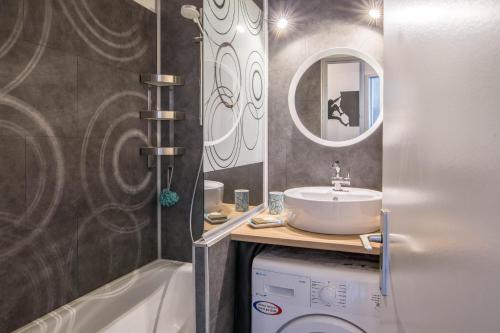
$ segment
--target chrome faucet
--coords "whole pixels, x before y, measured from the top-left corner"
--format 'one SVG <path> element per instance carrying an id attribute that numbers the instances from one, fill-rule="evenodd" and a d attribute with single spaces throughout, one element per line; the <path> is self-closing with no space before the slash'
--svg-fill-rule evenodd
<path id="1" fill-rule="evenodd" d="M 344 186 L 350 186 L 350 180 L 351 180 L 349 172 L 347 173 L 347 177 L 345 177 L 345 178 L 341 176 L 341 169 L 340 162 L 336 160 L 332 167 L 334 170 L 334 174 L 332 175 L 332 179 L 333 191 L 343 191 L 345 190 L 341 187 Z"/>

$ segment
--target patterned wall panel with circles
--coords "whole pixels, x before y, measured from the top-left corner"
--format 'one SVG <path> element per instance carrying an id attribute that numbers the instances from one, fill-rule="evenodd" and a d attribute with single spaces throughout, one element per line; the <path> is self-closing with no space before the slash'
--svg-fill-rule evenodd
<path id="1" fill-rule="evenodd" d="M 203 84 L 204 104 L 204 143 L 205 147 L 204 170 L 206 172 L 263 162 L 264 117 L 266 110 L 265 35 L 263 11 L 252 1 L 244 0 L 204 0 L 204 18 L 203 16 L 205 34 L 204 45 L 204 80 Z"/>

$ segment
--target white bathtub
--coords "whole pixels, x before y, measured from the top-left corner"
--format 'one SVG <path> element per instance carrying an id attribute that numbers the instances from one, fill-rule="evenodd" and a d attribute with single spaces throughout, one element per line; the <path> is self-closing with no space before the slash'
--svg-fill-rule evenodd
<path id="1" fill-rule="evenodd" d="M 15 331 L 15 333 L 124 333 L 128 332 L 139 333 L 194 333 L 194 303 L 192 265 L 187 263 L 182 263 L 164 260 L 157 260 L 98 289 L 74 301 Z"/>

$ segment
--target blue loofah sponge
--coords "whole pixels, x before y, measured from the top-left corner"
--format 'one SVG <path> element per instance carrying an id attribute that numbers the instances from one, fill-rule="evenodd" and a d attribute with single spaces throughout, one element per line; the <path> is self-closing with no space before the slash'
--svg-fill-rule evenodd
<path id="1" fill-rule="evenodd" d="M 175 205 L 179 200 L 179 195 L 175 192 L 168 189 L 163 189 L 160 194 L 160 196 L 159 200 L 161 205 L 165 207 L 171 207 Z"/>

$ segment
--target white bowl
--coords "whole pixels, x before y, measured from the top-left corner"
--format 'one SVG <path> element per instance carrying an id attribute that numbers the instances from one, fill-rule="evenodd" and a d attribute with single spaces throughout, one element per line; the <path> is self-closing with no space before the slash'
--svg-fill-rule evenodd
<path id="1" fill-rule="evenodd" d="M 223 203 L 224 184 L 220 182 L 208 180 L 204 180 L 204 209 L 205 213 L 215 212 L 221 209 L 222 201 Z"/>
<path id="2" fill-rule="evenodd" d="M 333 191 L 333 187 L 302 187 L 287 190 L 284 192 L 285 198 L 285 205 L 290 225 L 296 228 L 311 232 L 329 234 L 361 234 L 373 232 L 379 229 L 380 224 L 379 217 L 382 204 L 382 192 L 359 188 L 347 188 L 342 192 Z"/>

